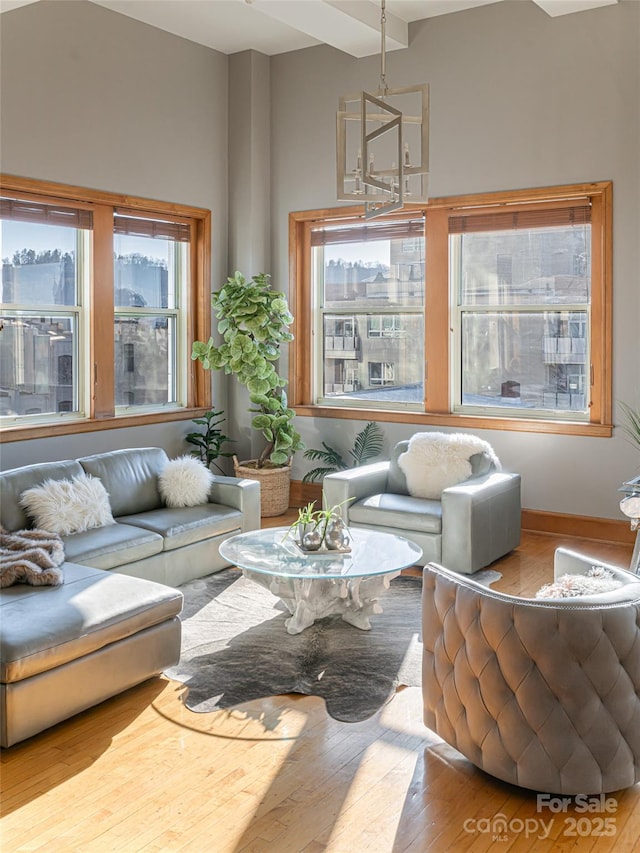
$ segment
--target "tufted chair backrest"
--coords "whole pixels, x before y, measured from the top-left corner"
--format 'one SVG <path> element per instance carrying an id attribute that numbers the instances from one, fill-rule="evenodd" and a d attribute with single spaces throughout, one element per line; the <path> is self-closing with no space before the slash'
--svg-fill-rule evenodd
<path id="1" fill-rule="evenodd" d="M 569 599 L 549 601 L 517 598 L 490 589 L 431 563 L 425 571 L 423 583 L 423 691 L 425 724 L 484 771 L 507 782 L 529 789 L 568 795 L 605 793 L 628 787 L 640 781 L 640 582 L 632 582 L 616 591 L 584 600 Z"/>

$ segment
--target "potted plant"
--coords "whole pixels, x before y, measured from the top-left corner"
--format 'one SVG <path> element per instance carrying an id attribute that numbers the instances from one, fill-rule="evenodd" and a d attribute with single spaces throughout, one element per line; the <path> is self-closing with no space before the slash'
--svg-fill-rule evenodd
<path id="1" fill-rule="evenodd" d="M 640 450 L 640 407 L 636 408 L 624 402 L 619 403 L 625 422 L 623 428 L 628 440 Z"/>
<path id="2" fill-rule="evenodd" d="M 336 505 L 315 510 L 316 501 L 312 502 L 298 510 L 298 516 L 290 526 L 285 536 L 292 536 L 297 539 L 302 550 L 310 552 L 319 550 L 324 546 L 327 550 L 349 552 L 349 537 L 344 521 L 338 511 L 343 504 L 355 499 L 351 497 Z"/>
<path id="3" fill-rule="evenodd" d="M 232 443 L 236 441 L 223 434 L 218 425 L 224 422 L 223 413 L 211 410 L 204 413 L 203 417 L 193 419 L 192 423 L 205 427 L 204 432 L 196 431 L 190 433 L 185 436 L 185 440 L 190 444 L 194 445 L 197 449 L 192 451 L 192 455 L 198 458 L 209 468 L 213 465 L 222 474 L 225 473 L 215 460 L 220 457 L 233 458 L 233 453 L 221 449 L 227 443 Z"/>
<path id="4" fill-rule="evenodd" d="M 316 502 L 314 501 L 298 509 L 298 516 L 288 529 L 287 535 L 291 535 L 295 537 L 301 546 L 303 546 L 303 541 L 306 534 L 315 532 L 320 524 L 321 519 L 315 509 Z"/>
<path id="5" fill-rule="evenodd" d="M 305 451 L 304 458 L 325 463 L 309 471 L 304 476 L 302 482 L 308 483 L 323 479 L 326 475 L 352 467 L 358 467 L 368 463 L 382 452 L 384 440 L 384 432 L 378 423 L 371 421 L 356 435 L 352 449 L 348 451 L 351 461 L 347 462 L 339 451 L 322 441 L 323 450 L 311 448 Z"/>
<path id="6" fill-rule="evenodd" d="M 225 374 L 234 375 L 248 390 L 251 403 L 252 426 L 261 432 L 267 443 L 257 459 L 238 462 L 234 456 L 236 475 L 259 480 L 261 484 L 261 512 L 263 516 L 277 516 L 288 509 L 291 462 L 293 453 L 305 447 L 292 422 L 295 414 L 288 406 L 285 388 L 287 380 L 279 375 L 274 364 L 280 353 L 280 345 L 294 340 L 289 328 L 293 320 L 284 293 L 271 289 L 269 274 L 261 273 L 248 280 L 238 270 L 212 297 L 212 304 L 218 320 L 218 331 L 223 338 L 219 346 L 211 338 L 206 342 L 194 341 L 191 358 L 201 362 L 206 369 L 224 370 Z"/>

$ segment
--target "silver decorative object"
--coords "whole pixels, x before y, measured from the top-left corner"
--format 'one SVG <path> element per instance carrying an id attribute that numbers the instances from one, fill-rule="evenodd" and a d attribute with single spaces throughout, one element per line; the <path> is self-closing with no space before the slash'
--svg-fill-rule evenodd
<path id="1" fill-rule="evenodd" d="M 302 538 L 302 547 L 308 551 L 316 551 L 321 547 L 323 540 L 323 533 L 317 528 L 316 528 L 305 533 Z"/>
<path id="2" fill-rule="evenodd" d="M 338 516 L 332 516 L 328 521 L 325 530 L 324 540 L 328 550 L 337 550 L 344 549 L 349 543 L 349 538 L 347 535 L 345 525 L 343 519 Z"/>
<path id="3" fill-rule="evenodd" d="M 381 66 L 380 83 L 377 96 L 364 91 L 340 97 L 337 117 L 337 194 L 339 199 L 364 202 L 366 220 L 404 207 L 405 201 L 426 202 L 428 197 L 429 145 L 429 86 L 425 84 L 395 89 L 388 88 L 386 77 L 386 23 L 385 0 L 381 0 Z"/>
<path id="4" fill-rule="evenodd" d="M 314 510 L 315 501 L 299 510 L 298 518 L 287 530 L 285 538 L 289 537 L 303 554 L 312 553 L 328 556 L 351 553 L 350 538 L 345 522 L 338 511 L 340 505 L 320 510 Z"/>
<path id="5" fill-rule="evenodd" d="M 300 547 L 303 547 L 303 541 L 306 534 L 311 532 L 317 529 L 317 524 L 310 522 L 305 523 L 298 523 L 296 528 L 297 540 Z"/>

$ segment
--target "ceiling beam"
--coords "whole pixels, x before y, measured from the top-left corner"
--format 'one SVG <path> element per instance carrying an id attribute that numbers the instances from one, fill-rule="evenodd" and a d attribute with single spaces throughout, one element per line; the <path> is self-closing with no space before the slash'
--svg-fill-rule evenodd
<path id="1" fill-rule="evenodd" d="M 0 0 L 0 14 L 4 12 L 11 11 L 22 6 L 28 5 L 32 3 L 37 2 L 37 0 Z"/>
<path id="2" fill-rule="evenodd" d="M 297 3 L 286 0 L 251 0 L 252 8 L 318 40 L 358 58 L 378 54 L 380 50 L 380 6 L 376 3 L 353 0 L 306 0 Z M 386 10 L 386 50 L 405 49 L 408 45 L 408 24 Z"/>
<path id="3" fill-rule="evenodd" d="M 533 0 L 539 7 L 549 15 L 553 17 L 589 10 L 595 8 L 616 4 L 619 0 Z"/>

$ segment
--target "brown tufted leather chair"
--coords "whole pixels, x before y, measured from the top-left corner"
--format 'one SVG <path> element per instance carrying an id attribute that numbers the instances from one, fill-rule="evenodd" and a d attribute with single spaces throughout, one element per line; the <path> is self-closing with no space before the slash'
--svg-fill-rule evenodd
<path id="1" fill-rule="evenodd" d="M 634 574 L 564 549 L 557 549 L 554 575 L 585 573 L 592 565 L 605 565 L 625 584 L 617 590 L 579 598 L 527 599 L 501 594 L 432 563 L 425 570 L 423 584 L 423 695 L 425 724 L 482 770 L 509 783 L 534 790 L 567 795 L 608 793 L 640 782 L 640 579 Z"/>

